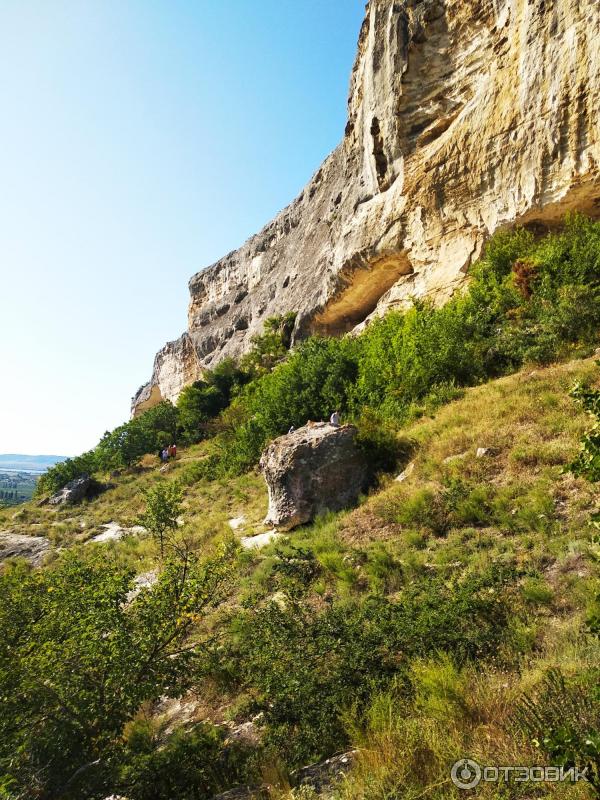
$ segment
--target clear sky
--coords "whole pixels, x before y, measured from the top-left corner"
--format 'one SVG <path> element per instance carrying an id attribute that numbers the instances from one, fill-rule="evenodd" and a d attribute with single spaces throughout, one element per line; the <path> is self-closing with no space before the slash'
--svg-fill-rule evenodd
<path id="1" fill-rule="evenodd" d="M 104 432 L 128 418 L 131 395 L 150 377 L 155 351 L 185 330 L 189 277 L 239 245 L 293 199 L 342 135 L 349 78 L 365 0 L 0 0 L 0 329 L 1 333 L 0 452 L 75 454 L 93 446 Z"/>

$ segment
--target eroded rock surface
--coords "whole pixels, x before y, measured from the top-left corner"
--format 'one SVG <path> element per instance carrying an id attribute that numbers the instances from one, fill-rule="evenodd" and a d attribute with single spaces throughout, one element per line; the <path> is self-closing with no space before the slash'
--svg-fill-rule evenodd
<path id="1" fill-rule="evenodd" d="M 341 510 L 355 503 L 367 480 L 367 469 L 362 455 L 355 442 L 356 428 L 350 424 L 335 428 L 328 423 L 310 423 L 293 432 L 277 438 L 265 450 L 260 461 L 260 468 L 268 485 L 269 507 L 265 524 L 271 524 L 282 530 L 289 530 L 314 518 L 318 513 L 328 510 Z"/>
<path id="2" fill-rule="evenodd" d="M 84 475 L 66 484 L 62 489 L 50 497 L 48 503 L 52 505 L 70 505 L 78 503 L 85 498 L 91 486 L 91 480 L 89 476 Z"/>
<path id="3" fill-rule="evenodd" d="M 10 558 L 23 558 L 27 560 L 34 566 L 39 566 L 50 546 L 49 540 L 45 537 L 20 535 L 8 532 L 0 532 L 0 562 L 4 561 Z"/>
<path id="4" fill-rule="evenodd" d="M 505 225 L 527 224 L 541 231 L 558 223 L 569 209 L 599 216 L 600 3 L 596 0 L 479 0 L 369 0 L 350 83 L 348 120 L 342 142 L 321 166 L 298 198 L 244 245 L 191 279 L 187 333 L 158 353 L 151 382 L 134 397 L 134 410 L 146 408 L 163 398 L 175 399 L 184 384 L 226 356 L 240 356 L 269 316 L 297 310 L 296 339 L 314 331 L 337 334 L 360 326 L 371 316 L 425 294 L 440 303 L 460 286 L 488 236 Z"/>

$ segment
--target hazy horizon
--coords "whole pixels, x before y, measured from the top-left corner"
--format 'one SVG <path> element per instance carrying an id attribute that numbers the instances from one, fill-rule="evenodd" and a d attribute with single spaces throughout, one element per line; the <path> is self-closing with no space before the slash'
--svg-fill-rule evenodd
<path id="1" fill-rule="evenodd" d="M 0 261 L 5 269 L 0 311 L 4 334 L 5 389 L 0 400 L 0 449 L 13 454 L 79 453 L 94 446 L 103 433 L 128 419 L 130 397 L 150 377 L 155 351 L 185 330 L 189 277 L 246 241 L 297 195 L 325 157 L 340 142 L 345 124 L 347 90 L 364 3 L 309 0 L 293 8 L 268 0 L 254 6 L 237 0 L 223 4 L 177 0 L 167 3 L 60 0 L 51 4 L 36 0 L 0 6 L 0 82 L 4 124 L 0 132 L 0 174 L 4 188 L 0 218 Z"/>

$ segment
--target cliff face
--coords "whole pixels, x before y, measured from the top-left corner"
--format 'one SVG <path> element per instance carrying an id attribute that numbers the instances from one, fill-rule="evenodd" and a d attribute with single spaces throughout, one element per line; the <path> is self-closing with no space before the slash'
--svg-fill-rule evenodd
<path id="1" fill-rule="evenodd" d="M 428 295 L 440 303 L 460 285 L 488 236 L 501 226 L 516 224 L 550 227 L 572 208 L 600 216 L 600 46 L 600 5 L 597 0 L 369 0 L 351 78 L 346 129 L 342 142 L 323 164 L 298 198 L 246 244 L 191 279 L 188 329 L 181 339 L 166 346 L 156 357 L 152 380 L 133 398 L 134 411 L 144 410 L 163 398 L 175 399 L 183 386 L 225 357 L 243 354 L 268 316 L 297 310 L 296 339 L 312 332 L 336 334 L 350 330 L 390 307 L 408 303 L 411 297 Z"/>

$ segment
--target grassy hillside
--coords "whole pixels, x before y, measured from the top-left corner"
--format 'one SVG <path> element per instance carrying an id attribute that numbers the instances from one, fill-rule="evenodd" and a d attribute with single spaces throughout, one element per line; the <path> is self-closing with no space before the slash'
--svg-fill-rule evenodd
<path id="1" fill-rule="evenodd" d="M 294 314 L 272 319 L 241 363 L 226 361 L 184 391 L 176 407 L 166 402 L 105 434 L 95 449 L 50 468 L 37 485 L 41 496 L 91 472 L 96 496 L 76 506 L 58 508 L 36 502 L 0 512 L 2 531 L 47 536 L 53 545 L 41 570 L 15 560 L 0 571 L 0 798 L 98 800 L 115 793 L 133 800 L 202 800 L 238 784 L 258 787 L 264 796 L 309 798 L 312 789 L 296 787 L 299 767 L 352 749 L 352 770 L 331 790 L 338 800 L 465 797 L 451 779 L 451 764 L 467 757 L 489 766 L 576 767 L 587 772 L 587 782 L 483 781 L 474 794 L 487 798 L 584 797 L 600 793 L 600 615 L 597 480 L 600 475 L 600 430 L 587 430 L 600 416 L 599 367 L 591 357 L 600 342 L 600 225 L 577 215 L 560 232 L 537 239 L 525 230 L 499 234 L 490 242 L 465 291 L 438 309 L 423 301 L 371 324 L 360 337 L 311 338 L 289 352 Z M 335 408 L 358 425 L 358 442 L 379 482 L 355 509 L 322 517 L 261 549 L 248 549 L 246 538 L 262 532 L 268 494 L 255 466 L 267 440 L 310 419 L 327 418 Z M 161 467 L 156 452 L 178 438 L 179 459 Z"/>
<path id="2" fill-rule="evenodd" d="M 600 718 L 597 672 L 600 646 L 592 624 L 600 582 L 598 531 L 591 518 L 599 502 L 595 485 L 565 472 L 590 421 L 568 394 L 576 380 L 597 386 L 600 372 L 593 358 L 542 368 L 536 366 L 464 391 L 457 399 L 407 425 L 401 432 L 407 477 L 399 482 L 388 476 L 354 511 L 323 517 L 260 551 L 236 549 L 229 555 L 229 573 L 217 605 L 191 621 L 185 640 L 201 645 L 178 688 L 168 680 L 156 695 L 184 696 L 184 705 L 144 702 L 112 745 L 103 778 L 88 773 L 63 796 L 97 797 L 116 789 L 132 798 L 203 797 L 237 783 L 272 783 L 271 795 L 311 796 L 308 790 L 289 790 L 288 771 L 341 750 L 359 749 L 353 769 L 334 791 L 338 798 L 465 797 L 450 781 L 450 765 L 465 756 L 490 765 L 569 763 L 571 751 L 598 770 L 597 740 Z M 95 557 L 122 570 L 145 573 L 159 564 L 157 543 L 143 534 L 101 544 L 84 544 L 110 521 L 131 527 L 145 507 L 144 490 L 163 482 L 180 481 L 185 491 L 178 538 L 202 557 L 217 553 L 224 543 L 261 531 L 267 501 L 265 485 L 257 472 L 211 481 L 202 476 L 209 442 L 183 450 L 165 474 L 154 456 L 112 478 L 113 487 L 77 508 L 25 507 L 0 511 L 0 529 L 46 536 L 84 562 Z M 507 787 L 485 782 L 477 790 L 478 797 L 593 797 L 590 785 L 513 783 Z M 228 738 L 228 731 L 252 721 L 250 741 Z M 48 560 L 60 572 L 61 558 L 55 551 Z M 245 517 L 235 534 L 227 520 Z M 4 796 L 13 796 L 8 777 Z"/>

